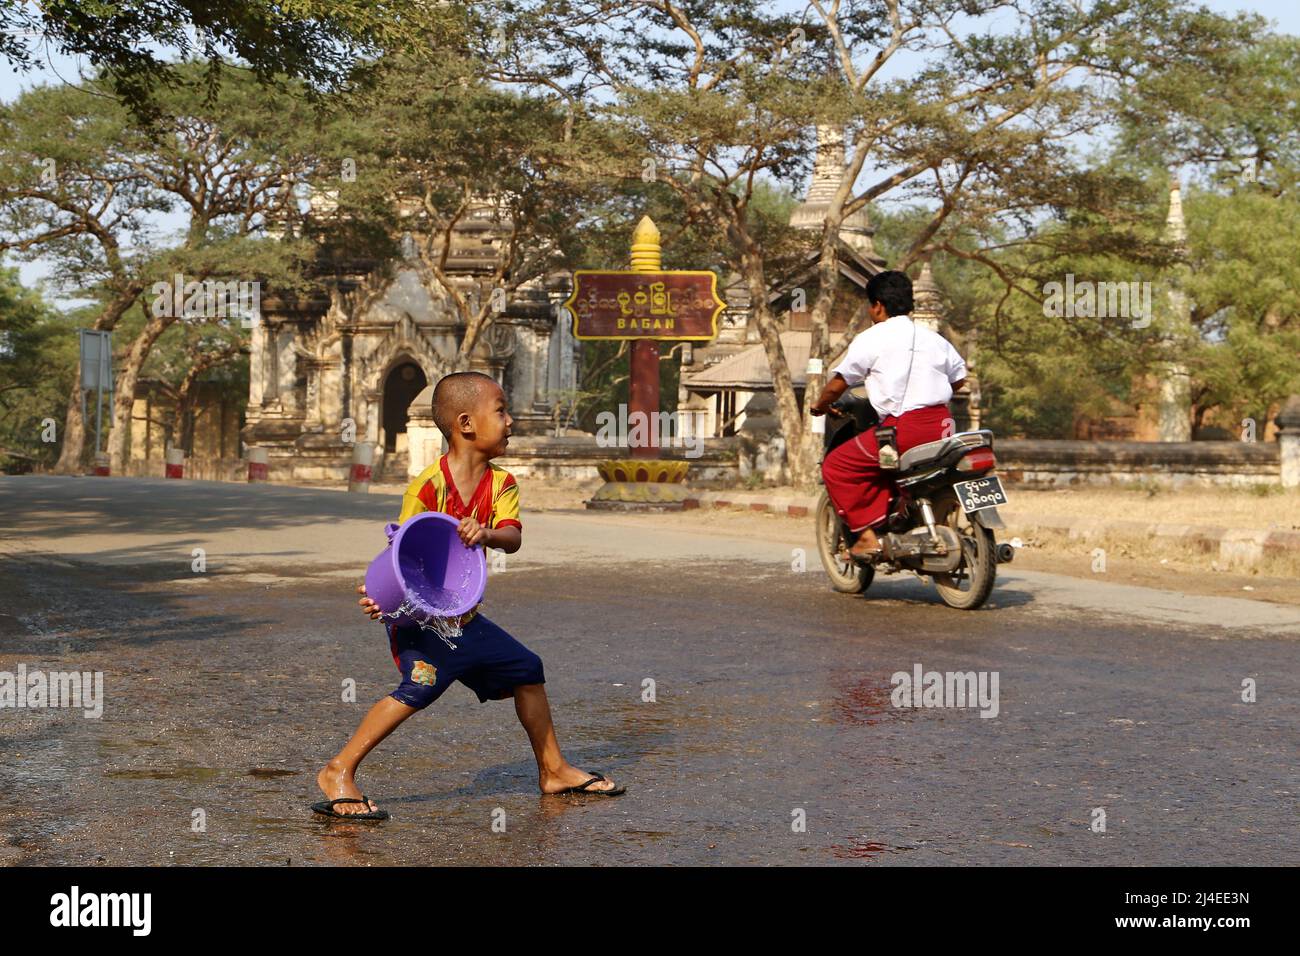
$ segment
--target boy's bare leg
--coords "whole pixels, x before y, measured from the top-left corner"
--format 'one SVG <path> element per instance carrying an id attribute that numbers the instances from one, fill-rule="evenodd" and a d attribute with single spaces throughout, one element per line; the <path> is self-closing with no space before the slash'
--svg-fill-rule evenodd
<path id="1" fill-rule="evenodd" d="M 516 686 L 513 694 L 517 715 L 528 735 L 535 755 L 539 771 L 539 786 L 544 793 L 553 793 L 582 784 L 591 778 L 590 774 L 568 764 L 561 753 L 552 720 L 548 701 L 543 684 Z M 611 790 L 617 786 L 613 781 L 607 779 L 593 784 L 588 790 Z"/>
<path id="2" fill-rule="evenodd" d="M 357 768 L 366 755 L 417 710 L 386 695 L 372 707 L 346 745 L 319 773 L 317 779 L 318 786 L 329 800 L 347 797 L 359 799 L 363 796 L 354 779 Z M 335 805 L 334 812 L 340 814 L 366 813 L 378 809 L 372 801 L 368 804 L 348 803 Z"/>

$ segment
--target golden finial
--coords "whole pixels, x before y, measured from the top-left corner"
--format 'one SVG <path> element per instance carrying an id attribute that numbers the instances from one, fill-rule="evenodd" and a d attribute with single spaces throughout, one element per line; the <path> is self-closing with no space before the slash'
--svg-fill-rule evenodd
<path id="1" fill-rule="evenodd" d="M 631 247 L 631 272 L 656 272 L 662 270 L 660 231 L 649 216 L 643 216 L 633 231 Z"/>

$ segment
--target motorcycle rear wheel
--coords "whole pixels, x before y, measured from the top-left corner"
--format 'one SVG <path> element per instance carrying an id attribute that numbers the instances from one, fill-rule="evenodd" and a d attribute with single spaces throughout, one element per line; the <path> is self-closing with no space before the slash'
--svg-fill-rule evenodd
<path id="1" fill-rule="evenodd" d="M 933 501 L 936 523 L 949 525 L 962 540 L 963 561 L 955 573 L 931 575 L 941 598 L 947 605 L 956 609 L 973 610 L 983 605 L 993 590 L 996 574 L 996 543 L 992 532 L 970 518 L 962 509 L 954 492 L 950 490 Z"/>
<path id="2" fill-rule="evenodd" d="M 874 577 L 874 567 L 859 565 L 851 559 L 841 559 L 840 554 L 848 548 L 848 543 L 843 539 L 842 522 L 824 489 L 816 505 L 815 513 L 817 545 L 822 564 L 830 579 L 832 588 L 839 593 L 861 593 L 869 587 Z"/>

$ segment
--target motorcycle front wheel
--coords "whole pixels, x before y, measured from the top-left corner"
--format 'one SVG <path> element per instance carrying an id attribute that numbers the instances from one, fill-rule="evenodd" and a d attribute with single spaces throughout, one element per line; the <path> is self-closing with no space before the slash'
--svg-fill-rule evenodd
<path id="1" fill-rule="evenodd" d="M 984 605 L 993 588 L 996 574 L 995 540 L 992 532 L 974 521 L 963 511 L 954 492 L 950 490 L 934 499 L 933 504 L 936 523 L 947 525 L 957 533 L 962 542 L 963 560 L 957 570 L 949 574 L 933 574 L 933 579 L 941 598 L 947 605 L 956 609 L 972 610 Z"/>
<path id="2" fill-rule="evenodd" d="M 868 588 L 874 577 L 874 567 L 859 565 L 847 556 L 848 542 L 843 538 L 842 524 L 825 490 L 820 495 L 815 511 L 817 545 L 822 564 L 830 579 L 833 590 L 842 593 L 861 593 Z"/>

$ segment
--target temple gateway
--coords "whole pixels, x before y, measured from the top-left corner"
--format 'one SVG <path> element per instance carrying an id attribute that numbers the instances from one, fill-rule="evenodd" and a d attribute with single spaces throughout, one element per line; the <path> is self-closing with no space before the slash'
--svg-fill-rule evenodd
<path id="1" fill-rule="evenodd" d="M 283 480 L 346 480 L 355 442 L 373 442 L 375 480 L 404 482 L 412 466 L 441 451 L 422 447 L 412 456 L 407 428 L 409 407 L 425 388 L 450 370 L 464 331 L 453 303 L 442 289 L 432 293 L 420 279 L 409 233 L 403 240 L 404 260 L 394 263 L 390 282 L 380 279 L 382 263 L 362 261 L 319 268 L 316 289 L 297 300 L 264 295 L 261 320 L 252 331 L 249 394 L 241 436 L 248 445 L 267 449 L 270 478 Z M 557 321 L 558 305 L 568 296 L 568 275 L 557 274 L 522 285 L 495 315 L 472 354 L 470 367 L 494 377 L 510 395 L 516 433 L 541 432 L 551 427 L 558 401 L 576 386 L 578 364 L 569 322 Z M 512 227 L 485 201 L 454 229 L 446 270 L 461 293 L 471 299 L 491 293 L 485 285 L 497 264 L 502 238 Z"/>

